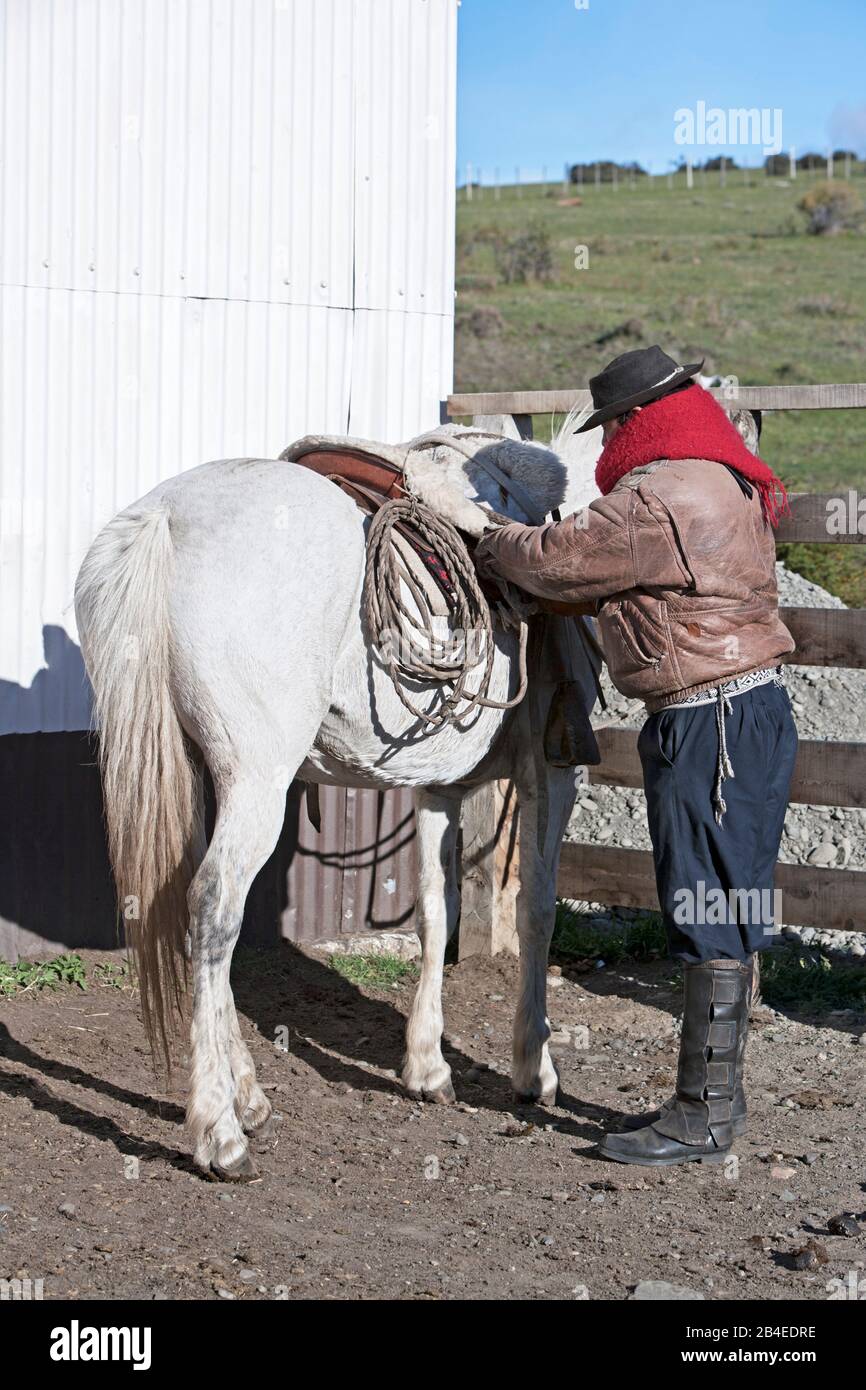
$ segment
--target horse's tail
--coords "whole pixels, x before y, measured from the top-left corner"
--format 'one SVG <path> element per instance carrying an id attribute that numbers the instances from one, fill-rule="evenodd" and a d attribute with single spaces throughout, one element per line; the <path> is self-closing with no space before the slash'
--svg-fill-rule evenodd
<path id="1" fill-rule="evenodd" d="M 167 510 L 135 508 L 126 509 L 103 529 L 88 552 L 75 586 L 75 607 L 83 654 L 94 694 L 94 717 L 98 734 L 109 851 L 126 932 L 140 987 L 142 1015 L 151 1050 L 170 1066 L 171 1044 L 181 1012 L 186 980 L 187 891 L 202 854 L 201 776 L 192 762 L 170 690 L 170 638 L 168 596 L 173 554 Z"/>

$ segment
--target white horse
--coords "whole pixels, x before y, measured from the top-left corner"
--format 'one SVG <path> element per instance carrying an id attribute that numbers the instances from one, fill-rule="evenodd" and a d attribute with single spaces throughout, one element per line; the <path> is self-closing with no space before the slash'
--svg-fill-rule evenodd
<path id="1" fill-rule="evenodd" d="M 534 684 L 515 711 L 482 706 L 465 725 L 429 728 L 402 705 L 364 629 L 360 611 L 367 519 L 343 491 L 324 478 L 289 461 L 248 459 L 210 462 L 165 482 L 117 516 L 96 536 L 76 584 L 76 615 L 98 726 L 109 844 L 119 899 L 136 959 L 148 1035 L 167 1050 L 183 994 L 188 954 L 192 960 L 191 1074 L 187 1118 L 198 1166 L 224 1179 L 247 1180 L 256 1175 L 247 1139 L 268 1129 L 271 1110 L 240 1032 L 228 976 L 249 886 L 276 846 L 292 778 L 347 787 L 416 787 L 419 882 L 416 928 L 422 944 L 422 968 L 408 1027 L 402 1079 L 410 1094 L 438 1101 L 453 1099 L 450 1071 L 441 1051 L 443 957 L 458 914 L 455 850 L 462 796 L 469 787 L 503 776 L 515 782 L 521 817 L 520 889 L 517 902 L 521 984 L 514 1029 L 513 1083 L 518 1096 L 553 1104 L 558 1080 L 547 1046 L 546 980 L 560 842 L 574 801 L 576 774 L 545 763 L 540 737 L 552 688 Z M 557 502 L 571 511 L 591 500 L 600 431 L 575 435 L 569 418 L 552 445 L 562 458 L 560 496 L 540 500 L 541 514 Z M 466 452 L 492 447 L 490 435 L 461 432 L 462 453 L 440 447 L 440 461 L 464 493 L 524 521 L 522 511 Z M 514 633 L 498 630 L 489 697 L 506 702 L 517 690 L 518 642 Z M 516 448 L 512 440 L 505 452 L 529 493 L 545 474 L 535 445 Z M 206 847 L 202 827 L 203 762 L 212 776 L 218 806 L 214 834 Z M 441 705 L 442 691 L 407 681 L 407 694 L 430 711 Z M 587 709 L 595 700 L 593 674 L 587 659 L 584 687 Z"/>

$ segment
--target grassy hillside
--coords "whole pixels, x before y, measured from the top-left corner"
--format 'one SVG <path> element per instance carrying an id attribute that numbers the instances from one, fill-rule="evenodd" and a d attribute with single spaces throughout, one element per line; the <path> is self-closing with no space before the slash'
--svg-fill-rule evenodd
<path id="1" fill-rule="evenodd" d="M 737 375 L 742 385 L 858 381 L 866 380 L 866 237 L 862 229 L 831 236 L 808 236 L 796 203 L 818 179 L 802 173 L 794 184 L 753 173 L 748 187 L 741 172 L 732 170 L 723 189 L 716 174 L 697 175 L 691 192 L 680 175 L 670 189 L 664 177 L 640 180 L 635 187 L 605 185 L 570 191 L 583 197 L 580 207 L 560 206 L 562 187 L 503 189 L 498 200 L 489 189 L 458 197 L 458 278 L 455 384 L 460 391 L 584 386 L 589 376 L 622 350 L 658 342 L 681 361 L 706 359 L 705 371 Z M 790 487 L 803 490 L 866 486 L 866 411 L 798 412 L 765 416 L 762 453 Z M 797 563 L 848 601 L 866 605 L 863 559 L 822 547 Z M 543 277 L 508 284 L 508 267 L 521 254 L 537 264 Z M 850 183 L 863 204 L 866 182 L 861 165 Z M 575 270 L 575 248 L 588 247 L 589 268 Z M 536 419 L 536 434 L 545 434 L 551 423 Z"/>

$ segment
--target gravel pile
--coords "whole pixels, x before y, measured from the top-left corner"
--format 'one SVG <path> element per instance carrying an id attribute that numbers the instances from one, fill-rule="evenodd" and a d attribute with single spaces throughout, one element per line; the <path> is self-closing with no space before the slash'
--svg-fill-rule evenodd
<path id="1" fill-rule="evenodd" d="M 866 703 L 866 670 L 787 666 L 784 679 L 790 695 L 800 738 L 862 741 Z M 866 869 L 866 809 L 792 804 L 788 811 L 779 857 L 782 862 L 841 868 Z M 644 793 L 636 789 L 593 785 L 581 789 L 565 839 L 627 848 L 650 849 Z M 844 608 L 841 600 L 777 563 L 780 606 Z M 609 709 L 594 711 L 593 723 L 639 729 L 646 716 L 642 702 L 623 697 L 611 685 L 605 668 L 601 679 Z M 866 933 L 822 932 L 813 928 L 785 927 L 784 935 L 807 944 L 821 945 L 847 955 L 866 956 Z M 619 921 L 619 916 L 595 905 L 587 905 L 596 924 L 606 919 Z"/>

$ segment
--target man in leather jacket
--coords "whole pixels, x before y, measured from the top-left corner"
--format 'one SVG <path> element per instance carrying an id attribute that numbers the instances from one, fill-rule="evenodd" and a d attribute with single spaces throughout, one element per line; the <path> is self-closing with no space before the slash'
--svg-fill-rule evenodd
<path id="1" fill-rule="evenodd" d="M 682 367 L 655 347 L 625 353 L 589 382 L 595 409 L 581 429 L 604 425 L 604 444 L 595 475 L 601 494 L 583 513 L 544 526 L 505 525 L 483 537 L 476 551 L 476 564 L 544 599 L 577 604 L 593 601 L 611 681 L 623 694 L 644 700 L 649 715 L 638 736 L 658 891 L 671 953 L 684 965 L 684 1012 L 676 1094 L 624 1133 L 607 1135 L 600 1148 L 605 1157 L 651 1166 L 724 1158 L 746 1121 L 742 1076 L 755 952 L 772 943 L 779 931 L 772 883 L 798 738 L 778 663 L 795 645 L 778 612 L 773 528 L 787 504 L 785 488 L 764 462 L 751 453 L 721 407 L 694 379 L 702 363 Z"/>

